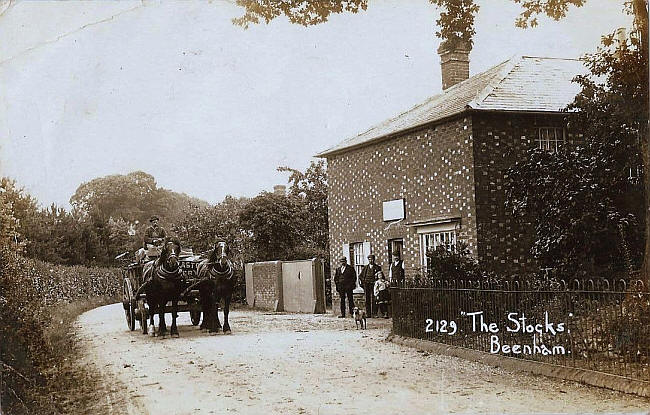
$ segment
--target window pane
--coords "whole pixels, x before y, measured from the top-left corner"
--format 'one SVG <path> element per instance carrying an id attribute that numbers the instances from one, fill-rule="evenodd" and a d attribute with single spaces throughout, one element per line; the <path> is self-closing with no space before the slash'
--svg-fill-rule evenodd
<path id="1" fill-rule="evenodd" d="M 362 271 L 364 261 L 363 256 L 363 244 L 361 243 L 354 243 L 353 245 L 352 243 L 353 252 L 354 256 L 353 257 L 354 264 L 353 264 L 356 271 L 358 276 L 358 274 Z"/>
<path id="2" fill-rule="evenodd" d="M 564 130 L 563 128 L 539 128 L 539 132 L 537 142 L 539 148 L 543 150 L 553 152 L 557 152 L 562 146 L 565 143 Z"/>
<path id="3" fill-rule="evenodd" d="M 420 235 L 421 262 L 425 270 L 430 266 L 429 260 L 426 256 L 427 250 L 434 250 L 440 246 L 442 246 L 446 249 L 452 251 L 456 251 L 456 242 L 457 240 L 455 231 L 444 231 L 440 232 L 436 232 Z"/>

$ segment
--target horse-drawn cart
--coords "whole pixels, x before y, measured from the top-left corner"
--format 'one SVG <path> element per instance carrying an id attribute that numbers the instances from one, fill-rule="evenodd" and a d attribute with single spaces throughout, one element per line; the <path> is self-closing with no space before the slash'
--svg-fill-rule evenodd
<path id="1" fill-rule="evenodd" d="M 147 320 L 150 315 L 145 292 L 137 293 L 144 282 L 143 277 L 144 262 L 133 262 L 126 265 L 122 268 L 123 286 L 123 304 L 127 325 L 130 331 L 134 331 L 136 327 L 136 321 L 138 322 L 143 334 L 147 334 L 148 329 Z M 182 275 L 181 280 L 183 294 L 178 305 L 178 312 L 189 312 L 192 324 L 196 326 L 200 323 L 201 317 L 201 308 L 198 289 L 192 289 L 186 292 L 186 289 L 198 281 L 197 268 L 201 258 L 195 256 L 190 252 L 182 251 L 179 260 Z M 164 313 L 171 312 L 171 301 L 165 307 Z"/>

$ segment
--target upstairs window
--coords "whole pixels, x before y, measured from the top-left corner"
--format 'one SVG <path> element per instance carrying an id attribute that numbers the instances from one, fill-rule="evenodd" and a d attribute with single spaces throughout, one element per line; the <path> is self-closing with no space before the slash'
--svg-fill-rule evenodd
<path id="1" fill-rule="evenodd" d="M 555 127 L 544 127 L 538 129 L 538 136 L 536 140 L 537 147 L 540 149 L 551 152 L 557 152 L 565 143 L 564 129 Z"/>

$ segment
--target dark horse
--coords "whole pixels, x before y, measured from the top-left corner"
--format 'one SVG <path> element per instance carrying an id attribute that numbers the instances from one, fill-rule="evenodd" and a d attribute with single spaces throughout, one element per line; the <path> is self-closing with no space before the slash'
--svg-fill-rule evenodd
<path id="1" fill-rule="evenodd" d="M 155 260 L 149 262 L 144 265 L 143 274 L 143 278 L 146 282 L 137 292 L 144 291 L 146 294 L 146 300 L 149 307 L 150 321 L 148 332 L 149 336 L 155 336 L 154 315 L 157 311 L 159 315 L 159 323 L 158 336 L 164 337 L 167 333 L 164 313 L 167 302 L 172 301 L 172 324 L 170 332 L 172 337 L 179 335 L 176 323 L 179 297 L 182 290 L 182 283 L 181 278 L 182 274 L 178 258 L 180 251 L 180 241 L 175 238 L 166 238 L 159 257 Z"/>
<path id="2" fill-rule="evenodd" d="M 222 297 L 224 300 L 224 309 L 223 307 L 224 319 L 223 330 L 224 334 L 230 334 L 231 330 L 228 322 L 229 308 L 236 279 L 234 268 L 232 263 L 228 258 L 228 249 L 225 242 L 217 242 L 206 260 L 202 261 L 198 266 L 197 272 L 199 277 L 202 281 L 199 286 L 202 310 L 204 318 L 200 328 L 207 328 L 210 333 L 218 332 L 222 327 L 218 316 L 217 307 Z"/>

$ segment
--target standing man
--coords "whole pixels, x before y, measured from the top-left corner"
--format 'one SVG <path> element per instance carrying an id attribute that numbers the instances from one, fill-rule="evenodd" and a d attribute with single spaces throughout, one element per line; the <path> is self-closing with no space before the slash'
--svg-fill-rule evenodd
<path id="1" fill-rule="evenodd" d="M 347 264 L 347 259 L 344 257 L 340 257 L 340 266 L 336 268 L 334 279 L 336 289 L 340 296 L 341 306 L 341 314 L 339 318 L 345 318 L 345 301 L 347 296 L 350 314 L 353 315 L 354 304 L 353 291 L 356 286 L 356 273 L 353 267 Z"/>
<path id="2" fill-rule="evenodd" d="M 382 271 L 380 266 L 375 263 L 375 255 L 371 254 L 368 257 L 368 263 L 361 272 L 360 276 L 361 283 L 365 293 L 365 303 L 366 313 L 368 317 L 374 317 L 373 303 L 374 299 L 374 295 L 375 274 L 380 271 Z"/>
<path id="3" fill-rule="evenodd" d="M 405 272 L 404 263 L 401 257 L 400 252 L 396 250 L 393 253 L 393 262 L 391 262 L 389 272 L 389 281 L 392 286 L 399 286 L 404 282 L 405 278 Z"/>

